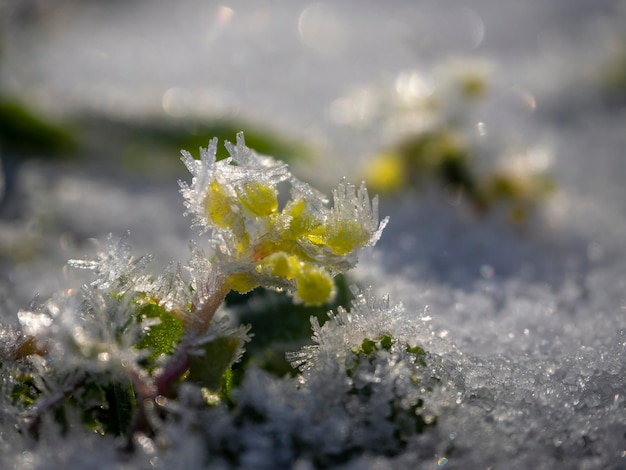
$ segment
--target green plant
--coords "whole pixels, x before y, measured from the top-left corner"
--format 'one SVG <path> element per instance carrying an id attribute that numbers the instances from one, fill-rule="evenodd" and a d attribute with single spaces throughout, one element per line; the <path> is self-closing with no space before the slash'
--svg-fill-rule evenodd
<path id="1" fill-rule="evenodd" d="M 371 201 L 364 184 L 357 188 L 343 181 L 333 193 L 333 207 L 323 195 L 291 175 L 286 164 L 256 154 L 246 146 L 241 132 L 235 144 L 225 143 L 230 156 L 217 162 L 217 139 L 213 139 L 198 161 L 184 150 L 182 160 L 193 176 L 191 183 L 179 182 L 184 201 L 194 225 L 205 238 L 206 247 L 193 247 L 191 261 L 185 266 L 173 265 L 158 277 L 147 272 L 149 256 L 133 258 L 126 237 L 117 242 L 111 238 L 95 260 L 70 260 L 70 266 L 94 271 L 94 280 L 78 290 L 68 290 L 18 313 L 20 329 L 5 328 L 2 360 L 5 389 L 10 389 L 11 402 L 24 432 L 37 437 L 41 423 L 51 417 L 66 431 L 78 420 L 100 434 L 126 435 L 126 449 L 133 450 L 138 436 L 149 435 L 188 392 L 188 383 L 199 389 L 207 406 L 229 398 L 233 380 L 231 366 L 240 359 L 245 344 L 250 339 L 248 326 L 231 326 L 215 316 L 230 291 L 245 293 L 259 287 L 288 292 L 297 304 L 325 305 L 337 295 L 333 278 L 356 265 L 358 250 L 377 241 L 387 221 L 379 222 L 376 197 Z M 278 184 L 290 183 L 290 196 L 284 204 L 279 203 Z"/>

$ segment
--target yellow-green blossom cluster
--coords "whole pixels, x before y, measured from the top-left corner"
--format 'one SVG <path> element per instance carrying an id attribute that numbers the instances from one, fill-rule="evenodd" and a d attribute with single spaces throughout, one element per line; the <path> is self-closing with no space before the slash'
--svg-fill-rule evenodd
<path id="1" fill-rule="evenodd" d="M 235 144 L 225 143 L 230 157 L 216 162 L 217 139 L 212 140 L 207 149 L 201 149 L 201 159 L 196 161 L 188 152 L 183 152 L 183 161 L 193 176 L 191 185 L 180 183 L 188 213 L 194 215 L 194 225 L 210 233 L 214 248 L 212 263 L 220 272 L 225 287 L 240 292 L 246 292 L 259 286 L 282 289 L 292 292 L 297 300 L 309 304 L 320 304 L 331 300 L 334 294 L 333 276 L 354 266 L 358 249 L 377 242 L 387 219 L 379 223 L 377 199 L 370 200 L 364 183 L 358 188 L 344 181 L 333 192 L 333 206 L 329 208 L 327 199 L 319 192 L 292 176 L 285 164 L 268 157 L 258 155 L 247 147 L 241 132 Z M 284 204 L 280 204 L 278 184 L 287 181 L 291 186 L 290 197 Z"/>

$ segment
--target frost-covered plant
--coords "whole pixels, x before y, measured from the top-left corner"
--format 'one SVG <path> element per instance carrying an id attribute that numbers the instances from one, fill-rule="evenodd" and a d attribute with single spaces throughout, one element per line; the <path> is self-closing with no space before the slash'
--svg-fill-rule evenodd
<path id="1" fill-rule="evenodd" d="M 364 438 L 370 440 L 365 447 L 382 452 L 392 452 L 401 446 L 413 435 L 436 422 L 436 409 L 430 408 L 426 402 L 429 394 L 441 384 L 442 371 L 438 366 L 436 357 L 426 352 L 421 345 L 428 330 L 420 318 L 413 322 L 406 320 L 406 314 L 402 305 L 390 306 L 388 297 L 377 298 L 370 289 L 361 292 L 354 288 L 355 297 L 350 310 L 338 306 L 337 313 L 330 313 L 330 320 L 321 327 L 316 318 L 311 318 L 315 345 L 304 347 L 300 352 L 288 355 L 292 363 L 304 372 L 300 380 L 303 387 L 310 388 L 315 394 L 334 393 L 322 391 L 322 385 L 330 376 L 340 379 L 337 385 L 341 392 L 334 391 L 338 401 L 354 421 L 361 421 L 358 427 Z"/>
<path id="2" fill-rule="evenodd" d="M 523 222 L 554 189 L 554 183 L 546 173 L 548 160 L 543 149 L 506 149 L 504 145 L 489 145 L 488 126 L 480 119 L 493 89 L 493 68 L 490 63 L 478 60 L 457 60 L 439 67 L 433 74 L 436 79 L 431 82 L 422 72 L 412 71 L 401 73 L 392 86 L 363 90 L 339 102 L 342 110 L 359 110 L 342 116 L 342 121 L 375 133 L 384 144 L 383 150 L 366 159 L 365 178 L 369 187 L 387 193 L 401 190 L 409 186 L 424 187 L 433 181 L 456 199 L 463 198 L 481 213 L 501 205 L 506 207 L 510 219 L 517 223 Z"/>
<path id="3" fill-rule="evenodd" d="M 379 223 L 376 197 L 371 202 L 364 183 L 358 188 L 344 181 L 333 192 L 334 206 L 328 209 L 326 198 L 307 184 L 294 178 L 287 170 L 287 166 L 268 157 L 260 157 L 246 147 L 240 133 L 236 146 L 226 143 L 230 157 L 217 163 L 215 157 L 217 140 L 212 140 L 207 150 L 203 150 L 199 161 L 193 159 L 187 152 L 183 152 L 183 160 L 194 177 L 191 186 L 183 182 L 181 187 L 188 213 L 194 215 L 194 225 L 210 233 L 213 252 L 212 267 L 220 266 L 215 271 L 215 282 L 219 287 L 217 296 L 221 302 L 224 292 L 235 290 L 243 293 L 259 286 L 286 289 L 294 294 L 297 301 L 312 304 L 326 303 L 334 295 L 332 277 L 353 267 L 356 262 L 356 251 L 377 241 L 386 222 Z M 291 198 L 280 210 L 277 185 L 285 180 L 291 184 Z M 213 312 L 209 308 L 198 315 L 200 321 L 209 322 Z"/>
<path id="4" fill-rule="evenodd" d="M 431 331 L 420 317 L 407 315 L 402 305 L 390 305 L 388 298 L 376 296 L 371 290 L 353 290 L 354 298 L 349 308 L 339 307 L 322 326 L 312 318 L 314 344 L 289 355 L 289 360 L 302 371 L 298 377 L 278 378 L 256 367 L 248 371 L 240 388 L 234 391 L 234 407 L 227 412 L 222 408 L 211 408 L 196 416 L 188 416 L 190 426 L 199 428 L 204 436 L 205 448 L 212 462 L 226 468 L 289 468 L 297 461 L 305 468 L 333 468 L 349 462 L 352 468 L 369 468 L 356 463 L 361 456 L 395 456 L 410 447 L 427 458 L 432 458 L 434 451 L 432 444 L 424 445 L 419 439 L 427 429 L 434 430 L 440 415 L 453 405 L 459 388 L 447 371 L 454 369 L 448 364 L 443 365 L 441 356 L 427 352 L 422 348 L 432 344 Z"/>
<path id="5" fill-rule="evenodd" d="M 217 139 L 213 139 L 198 161 L 183 150 L 183 161 L 193 176 L 191 184 L 180 182 L 181 192 L 194 224 L 206 238 L 206 248 L 193 247 L 190 263 L 173 265 L 158 277 L 146 271 L 150 256 L 133 258 L 126 237 L 116 243 L 111 236 L 95 260 L 72 260 L 69 265 L 94 271 L 94 280 L 78 290 L 70 289 L 18 313 L 19 328 L 3 328 L 3 348 L 1 357 L 3 402 L 21 433 L 37 438 L 41 425 L 52 418 L 68 431 L 79 421 L 100 434 L 126 434 L 128 450 L 159 428 L 159 423 L 195 389 L 208 405 L 228 396 L 232 385 L 231 365 L 238 360 L 249 337 L 247 326 L 231 327 L 213 317 L 230 291 L 246 292 L 260 286 L 290 292 L 296 301 L 311 305 L 327 303 L 334 295 L 333 277 L 355 266 L 358 250 L 377 241 L 387 221 L 378 222 L 377 198 L 370 200 L 364 184 L 357 188 L 343 181 L 333 193 L 333 206 L 321 194 L 292 175 L 285 164 L 257 154 L 245 146 L 243 134 L 238 134 L 236 145 L 225 143 L 231 157 L 216 161 Z M 283 203 L 279 198 L 279 185 L 283 182 L 291 185 L 290 197 Z"/>

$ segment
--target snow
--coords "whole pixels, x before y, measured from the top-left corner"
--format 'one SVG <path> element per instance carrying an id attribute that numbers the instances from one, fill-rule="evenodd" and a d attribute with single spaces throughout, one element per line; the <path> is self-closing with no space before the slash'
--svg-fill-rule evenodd
<path id="1" fill-rule="evenodd" d="M 9 403 L 0 416 L 0 460 L 2 468 L 227 468 L 233 463 L 223 455 L 236 455 L 240 468 L 310 468 L 325 464 L 346 468 L 626 468 L 626 193 L 623 189 L 626 114 L 622 102 L 606 97 L 595 74 L 624 40 L 625 4 L 617 1 L 476 1 L 310 2 L 233 1 L 225 5 L 189 0 L 174 3 L 161 0 L 112 3 L 31 0 L 29 9 L 0 3 L 0 27 L 4 27 L 0 90 L 12 91 L 57 114 L 93 108 L 116 116 L 142 116 L 154 113 L 237 116 L 264 123 L 302 141 L 313 141 L 327 155 L 310 167 L 298 168 L 305 180 L 324 185 L 354 174 L 356 167 L 384 141 L 382 135 L 337 123 L 336 102 L 358 88 L 387 85 L 409 69 L 429 74 L 450 57 L 475 57 L 494 63 L 495 94 L 480 116 L 488 135 L 509 145 L 546 146 L 554 157 L 550 169 L 560 192 L 523 227 L 512 226 L 500 212 L 479 217 L 468 206 L 451 204 L 434 193 L 380 197 L 379 214 L 391 217 L 377 245 L 364 252 L 352 277 L 364 286 L 371 285 L 374 300 L 390 294 L 390 308 L 380 305 L 363 318 L 317 328 L 318 348 L 303 355 L 312 362 L 301 380 L 277 378 L 253 368 L 238 393 L 247 415 L 233 417 L 218 408 L 199 418 L 181 413 L 181 422 L 163 424 L 170 451 L 159 450 L 149 438 L 135 458 L 119 462 L 113 441 L 79 433 L 62 439 L 50 429 L 38 445 L 13 433 Z M 177 188 L 178 174 L 158 179 L 118 178 L 89 168 L 32 161 L 17 174 L 25 203 L 21 220 L 0 220 L 2 313 L 8 323 L 39 292 L 43 297 L 78 281 L 80 274 L 61 270 L 67 258 L 82 258 L 92 239 L 129 232 L 134 253 L 153 252 L 157 266 L 188 257 L 187 241 L 192 237 Z M 394 431 L 380 415 L 390 396 L 415 393 L 406 382 L 412 360 L 400 342 L 423 346 L 444 386 L 424 398 L 438 422 L 420 434 L 409 435 L 402 449 L 384 448 Z M 360 371 L 379 388 L 368 407 L 335 394 L 350 387 L 342 370 L 351 346 L 393 332 L 397 350 L 376 352 L 377 368 Z M 36 246 L 26 257 L 16 254 L 23 243 Z M 187 430 L 199 425 L 202 438 Z"/>

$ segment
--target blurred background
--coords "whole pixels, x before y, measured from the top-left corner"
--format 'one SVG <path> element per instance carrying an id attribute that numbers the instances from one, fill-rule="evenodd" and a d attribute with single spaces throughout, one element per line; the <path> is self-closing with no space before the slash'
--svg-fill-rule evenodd
<path id="1" fill-rule="evenodd" d="M 522 159 L 538 160 L 562 195 L 570 194 L 625 215 L 626 199 L 620 183 L 626 170 L 622 156 L 626 141 L 626 3 L 617 0 L 469 1 L 268 1 L 136 0 L 126 1 L 66 0 L 0 0 L 0 158 L 2 162 L 2 201 L 0 207 L 0 280 L 6 302 L 22 304 L 35 294 L 55 291 L 64 259 L 92 249 L 93 239 L 129 231 L 137 252 L 152 251 L 160 264 L 186 256 L 190 234 L 177 190 L 177 179 L 188 177 L 178 159 L 181 147 L 195 152 L 213 136 L 234 141 L 236 131 L 244 130 L 249 147 L 288 160 L 296 172 L 327 189 L 343 175 L 355 180 L 367 177 L 369 164 L 390 148 L 396 157 L 382 161 L 391 174 L 385 182 L 403 192 L 415 181 L 394 181 L 388 165 L 401 159 L 400 172 L 417 173 L 423 170 L 402 153 L 414 136 L 436 136 L 435 143 L 448 149 L 439 139 L 441 129 L 463 135 L 463 152 L 442 151 L 444 170 L 431 170 L 443 187 L 444 200 L 462 189 L 476 207 L 491 204 L 484 196 L 470 196 L 493 162 L 471 163 L 479 169 L 470 178 L 467 167 L 450 166 L 445 158 L 472 155 L 522 155 Z M 459 103 L 459 97 L 441 84 L 454 75 L 469 78 L 477 69 L 479 104 Z M 517 221 L 528 219 L 526 206 Z M 501 191 L 494 198 L 510 197 Z"/>

